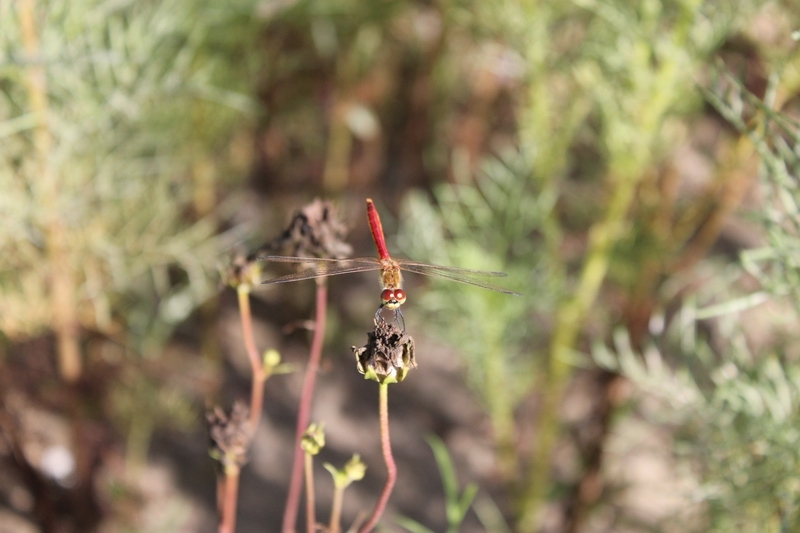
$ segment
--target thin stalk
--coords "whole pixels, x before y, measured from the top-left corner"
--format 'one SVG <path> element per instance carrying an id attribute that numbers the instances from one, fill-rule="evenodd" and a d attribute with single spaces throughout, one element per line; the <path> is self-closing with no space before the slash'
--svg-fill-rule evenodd
<path id="1" fill-rule="evenodd" d="M 250 289 L 248 285 L 243 284 L 238 287 L 237 291 L 242 327 L 244 341 L 252 369 L 251 405 L 249 419 L 250 429 L 254 434 L 261 416 L 263 406 L 264 386 L 267 376 L 255 342 L 252 323 L 252 315 L 249 297 Z"/>
<path id="2" fill-rule="evenodd" d="M 609 145 L 610 159 L 608 181 L 614 188 L 603 218 L 593 225 L 589 233 L 587 257 L 582 269 L 578 285 L 572 292 L 572 296 L 562 302 L 556 314 L 556 322 L 548 356 L 548 373 L 543 392 L 542 412 L 527 491 L 521 503 L 522 510 L 517 529 L 522 533 L 538 531 L 537 517 L 549 489 L 549 474 L 552 454 L 560 432 L 557 409 L 571 374 L 570 359 L 585 319 L 596 299 L 607 273 L 614 247 L 626 230 L 626 218 L 640 181 L 646 177 L 645 171 L 652 159 L 651 149 L 664 117 L 677 98 L 681 95 L 680 86 L 686 82 L 685 73 L 674 60 L 665 60 L 650 74 L 653 82 L 634 87 L 630 98 L 644 103 L 640 114 L 631 118 L 626 124 L 641 133 L 633 141 Z M 676 43 L 682 42 L 687 36 L 688 18 L 673 31 Z M 620 120 L 616 106 L 605 110 L 613 115 L 613 120 Z"/>
<path id="3" fill-rule="evenodd" d="M 349 102 L 339 100 L 334 106 L 331 118 L 329 138 L 325 167 L 323 174 L 323 185 L 325 190 L 336 192 L 343 190 L 346 186 L 349 173 L 349 166 L 353 142 L 352 133 L 346 122 L 346 114 L 350 106 Z"/>
<path id="4" fill-rule="evenodd" d="M 250 288 L 248 284 L 240 284 L 237 289 L 238 300 L 244 341 L 252 369 L 251 405 L 248 420 L 248 430 L 254 434 L 260 419 L 263 405 L 264 383 L 267 377 L 263 363 L 259 357 L 254 337 L 252 323 L 252 315 L 249 298 Z M 218 486 L 218 497 L 221 497 L 221 519 L 219 527 L 219 533 L 234 533 L 240 468 L 235 466 L 225 466 L 225 474 L 224 479 Z"/>
<path id="5" fill-rule="evenodd" d="M 146 462 L 148 449 L 154 428 L 154 422 L 149 413 L 136 413 L 133 418 L 127 435 L 125 453 L 125 474 L 128 479 L 132 479 L 139 474 Z"/>
<path id="6" fill-rule="evenodd" d="M 235 528 L 239 479 L 239 474 L 240 470 L 238 466 L 225 466 L 224 493 L 222 507 L 222 517 L 219 528 L 219 533 L 235 533 Z"/>
<path id="7" fill-rule="evenodd" d="M 25 53 L 30 64 L 27 70 L 28 96 L 32 112 L 38 116 L 38 124 L 34 132 L 34 144 L 39 160 L 38 172 L 45 186 L 41 204 L 48 216 L 45 231 L 47 252 L 51 268 L 49 277 L 52 302 L 52 325 L 56 335 L 59 373 L 66 382 L 75 382 L 83 371 L 79 343 L 79 324 L 76 308 L 75 286 L 70 265 L 67 231 L 60 217 L 60 211 L 58 207 L 59 189 L 58 175 L 52 161 L 53 138 L 48 119 L 49 106 L 47 78 L 43 60 L 41 56 L 36 11 L 36 0 L 21 0 L 18 4 L 19 19 Z"/>
<path id="8" fill-rule="evenodd" d="M 336 486 L 333 497 L 332 508 L 329 524 L 329 533 L 340 533 L 341 514 L 343 502 L 344 487 L 340 487 Z"/>
<path id="9" fill-rule="evenodd" d="M 309 453 L 304 453 L 305 463 L 305 474 L 306 496 L 306 510 L 307 532 L 310 533 L 314 533 L 316 528 L 315 509 L 314 483 L 313 474 L 313 456 Z"/>
<path id="10" fill-rule="evenodd" d="M 588 257 L 582 271 L 577 289 L 573 292 L 574 296 L 561 304 L 557 313 L 557 321 L 550 347 L 548 373 L 543 388 L 543 401 L 537 441 L 532 460 L 530 482 L 522 503 L 523 509 L 518 526 L 520 532 L 536 531 L 540 508 L 547 496 L 552 455 L 560 430 L 558 419 L 558 407 L 571 374 L 570 360 L 579 331 L 588 311 L 595 300 L 607 271 L 613 246 L 618 238 L 638 181 L 632 177 L 619 181 L 604 219 L 593 226 L 590 232 Z"/>
<path id="11" fill-rule="evenodd" d="M 326 324 L 327 292 L 327 284 L 325 278 L 318 278 L 317 283 L 314 331 L 309 358 L 304 378 L 298 410 L 297 424 L 292 471 L 283 520 L 282 533 L 294 533 L 299 506 L 301 488 L 303 472 L 303 457 L 304 453 L 300 445 L 302 437 L 309 423 L 311 405 L 315 383 L 321 357 Z"/>
<path id="12" fill-rule="evenodd" d="M 382 449 L 384 459 L 387 469 L 387 479 L 382 493 L 371 515 L 365 524 L 359 531 L 359 533 L 370 533 L 377 523 L 382 515 L 394 486 L 397 474 L 397 467 L 392 455 L 390 439 L 388 411 L 388 383 L 380 383 L 379 411 Z"/>

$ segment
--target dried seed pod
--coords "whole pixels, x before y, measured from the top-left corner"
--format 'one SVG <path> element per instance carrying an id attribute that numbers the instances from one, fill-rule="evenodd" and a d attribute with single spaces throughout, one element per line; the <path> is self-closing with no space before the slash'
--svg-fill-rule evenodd
<path id="1" fill-rule="evenodd" d="M 224 467 L 234 466 L 240 467 L 247 462 L 247 454 L 252 438 L 252 433 L 248 419 L 249 409 L 244 402 L 238 401 L 233 404 L 230 414 L 225 413 L 222 408 L 217 406 L 206 416 L 209 426 L 209 432 L 212 442 L 212 446 L 210 452 L 211 456 L 220 461 Z"/>
<path id="2" fill-rule="evenodd" d="M 372 332 L 368 333 L 368 341 L 366 345 L 360 348 L 352 347 L 356 357 L 358 371 L 364 375 L 366 379 L 371 379 L 380 383 L 393 383 L 403 381 L 409 371 L 417 366 L 415 358 L 413 338 L 394 324 L 389 324 L 381 318 L 377 318 Z"/>
<path id="3" fill-rule="evenodd" d="M 315 257 L 339 259 L 348 257 L 352 252 L 352 247 L 344 241 L 348 229 L 345 223 L 340 220 L 336 207 L 330 201 L 316 199 L 296 212 L 288 227 L 278 238 L 263 246 L 251 256 L 251 259 L 265 253 L 275 253 L 279 251 L 285 251 L 287 255 L 299 257 Z"/>

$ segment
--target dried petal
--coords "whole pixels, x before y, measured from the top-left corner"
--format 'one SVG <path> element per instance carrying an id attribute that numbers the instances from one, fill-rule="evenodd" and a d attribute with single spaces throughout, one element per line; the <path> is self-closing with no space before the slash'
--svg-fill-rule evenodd
<path id="1" fill-rule="evenodd" d="M 212 442 L 211 455 L 219 460 L 225 466 L 243 466 L 247 460 L 246 454 L 251 442 L 252 434 L 248 418 L 249 409 L 245 403 L 238 401 L 233 406 L 229 416 L 219 407 L 215 407 L 212 412 L 207 414 L 207 419 L 209 426 L 209 432 Z"/>
<path id="2" fill-rule="evenodd" d="M 339 218 L 337 211 L 331 201 L 316 199 L 296 213 L 286 230 L 275 240 L 261 247 L 253 256 L 263 255 L 264 252 L 273 253 L 281 251 L 291 256 L 299 257 L 346 258 L 352 253 L 352 247 L 344 241 L 348 228 Z"/>

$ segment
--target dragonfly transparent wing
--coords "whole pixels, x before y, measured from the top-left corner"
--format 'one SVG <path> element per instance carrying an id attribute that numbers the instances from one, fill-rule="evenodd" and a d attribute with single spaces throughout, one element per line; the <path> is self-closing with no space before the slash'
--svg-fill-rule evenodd
<path id="1" fill-rule="evenodd" d="M 380 264 L 377 259 L 371 258 L 339 259 L 293 257 L 283 256 L 264 256 L 257 259 L 274 262 L 311 265 L 311 267 L 298 272 L 262 281 L 262 284 L 273 284 L 313 279 L 319 277 L 378 270 L 380 269 Z"/>
<path id="2" fill-rule="evenodd" d="M 458 267 L 446 266 L 425 263 L 404 259 L 396 259 L 396 261 L 402 268 L 411 267 L 418 267 L 419 269 L 435 271 L 440 271 L 452 273 L 456 275 L 464 274 L 466 276 L 475 275 L 483 277 L 507 277 L 507 274 L 503 272 L 478 270 L 462 268 Z"/>
<path id="3" fill-rule="evenodd" d="M 487 283 L 483 279 L 489 277 L 503 277 L 507 275 L 501 272 L 476 270 L 425 264 L 411 261 L 401 260 L 399 263 L 402 270 L 428 276 L 441 278 L 475 286 L 494 291 L 512 295 L 521 296 L 521 294 L 510 290 Z"/>

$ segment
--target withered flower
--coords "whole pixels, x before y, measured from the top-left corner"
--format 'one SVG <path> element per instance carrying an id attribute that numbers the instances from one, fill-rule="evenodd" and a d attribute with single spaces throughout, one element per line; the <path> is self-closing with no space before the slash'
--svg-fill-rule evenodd
<path id="1" fill-rule="evenodd" d="M 242 289 L 247 290 L 261 283 L 261 277 L 262 265 L 252 257 L 248 257 L 239 251 L 233 254 L 227 269 L 222 274 L 222 279 L 223 283 L 237 289 Z"/>
<path id="2" fill-rule="evenodd" d="M 282 252 L 289 256 L 302 257 L 317 257 L 339 259 L 348 257 L 352 252 L 352 247 L 344 241 L 348 228 L 341 220 L 334 205 L 328 200 L 316 199 L 296 212 L 288 227 L 281 235 L 271 242 L 266 244 L 253 254 L 251 258 L 261 255 Z"/>
<path id="3" fill-rule="evenodd" d="M 211 412 L 207 413 L 207 418 L 212 445 L 210 452 L 211 456 L 220 461 L 224 467 L 234 466 L 240 467 L 247 462 L 247 451 L 251 443 L 252 433 L 248 419 L 249 409 L 244 402 L 236 401 L 233 406 L 229 415 L 217 406 Z"/>
<path id="4" fill-rule="evenodd" d="M 417 367 L 415 358 L 413 338 L 394 324 L 390 324 L 381 318 L 376 318 L 373 331 L 368 333 L 368 341 L 366 345 L 360 348 L 352 347 L 357 359 L 357 370 L 367 378 L 382 383 L 396 383 L 404 380 L 409 370 Z"/>

